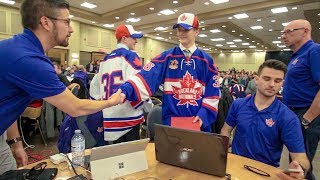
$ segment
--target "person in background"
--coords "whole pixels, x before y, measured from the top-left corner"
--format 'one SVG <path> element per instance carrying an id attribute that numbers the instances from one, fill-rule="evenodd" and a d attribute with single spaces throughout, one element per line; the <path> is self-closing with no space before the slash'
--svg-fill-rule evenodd
<path id="1" fill-rule="evenodd" d="M 257 90 L 255 94 L 246 98 L 236 99 L 231 106 L 225 123 L 221 131 L 221 134 L 229 137 L 233 129 L 236 127 L 232 144 L 232 153 L 249 158 L 277 167 L 279 166 L 283 145 L 287 147 L 293 160 L 290 164 L 288 168 L 301 170 L 301 173 L 291 173 L 290 176 L 297 178 L 303 178 L 310 166 L 308 159 L 305 152 L 302 134 L 300 130 L 301 126 L 299 120 L 295 114 L 276 97 L 276 94 L 282 86 L 284 76 L 286 72 L 286 66 L 283 62 L 276 60 L 268 60 L 259 66 L 257 77 L 255 79 L 257 87 Z M 283 179 L 289 178 L 289 176 L 281 172 L 281 173 L 277 175 Z"/>
<path id="2" fill-rule="evenodd" d="M 55 71 L 56 72 L 59 79 L 70 91 L 74 86 L 79 86 L 79 84 L 75 83 L 70 83 L 70 82 L 65 75 L 62 74 L 62 70 L 59 68 L 62 67 L 57 64 L 59 63 L 53 62 L 54 67 Z"/>
<path id="3" fill-rule="evenodd" d="M 136 32 L 132 26 L 123 24 L 116 27 L 115 36 L 117 40 L 117 48 L 104 58 L 104 59 L 100 64 L 100 69 L 98 74 L 94 76 L 90 86 L 90 94 L 92 98 L 99 99 L 108 99 L 119 87 L 122 84 L 137 73 L 142 69 L 142 62 L 138 56 L 134 51 L 138 39 L 144 36 L 140 33 Z M 131 141 L 140 139 L 140 125 L 144 120 L 143 111 L 142 106 L 135 109 L 135 102 L 126 101 L 121 105 L 103 109 L 104 125 L 104 140 L 110 143 L 117 143 Z"/>
<path id="4" fill-rule="evenodd" d="M 61 0 L 26 0 L 22 2 L 20 10 L 22 20 L 22 24 L 24 28 L 23 33 L 16 35 L 11 38 L 0 41 L 0 115 L 1 119 L 0 134 L 0 175 L 9 170 L 16 169 L 17 166 L 27 165 L 28 158 L 24 150 L 20 135 L 18 130 L 16 121 L 33 99 L 42 99 L 55 106 L 74 117 L 93 113 L 105 108 L 122 103 L 124 99 L 120 90 L 107 100 L 98 101 L 88 100 L 80 100 L 73 95 L 59 79 L 50 60 L 45 54 L 51 49 L 56 46 L 68 46 L 68 42 L 73 30 L 70 23 L 69 5 L 67 1 Z"/>
<path id="5" fill-rule="evenodd" d="M 284 28 L 282 32 L 282 40 L 286 46 L 293 50 L 293 52 L 288 65 L 288 72 L 285 78 L 282 95 L 284 104 L 285 104 L 293 111 L 294 111 L 299 118 L 302 125 L 302 131 L 304 138 L 307 154 L 311 164 L 315 155 L 320 137 L 320 45 L 311 40 L 311 31 L 312 29 L 310 23 L 306 20 L 293 20 L 286 26 Z M 307 177 L 309 179 L 315 179 L 312 173 L 312 166 Z"/>
<path id="6" fill-rule="evenodd" d="M 86 71 L 90 73 L 95 73 L 96 71 L 96 62 L 93 58 L 90 62 L 90 64 L 89 62 L 86 66 Z"/>
<path id="7" fill-rule="evenodd" d="M 196 47 L 195 40 L 199 33 L 199 23 L 198 19 L 194 14 L 188 13 L 183 13 L 178 18 L 178 22 L 172 27 L 178 31 L 176 32 L 180 42 L 179 46 L 175 47 L 164 52 L 155 57 L 151 62 L 144 66 L 142 70 L 128 81 L 120 86 L 128 101 L 144 101 L 155 93 L 158 89 L 160 84 L 164 83 L 164 92 L 162 110 L 162 116 L 163 124 L 167 125 L 171 125 L 171 117 L 194 117 L 193 122 L 198 123 L 202 131 L 211 132 L 211 125 L 216 120 L 219 98 L 219 93 L 218 70 L 212 59 L 208 54 Z"/>
<path id="8" fill-rule="evenodd" d="M 255 77 L 258 75 L 256 74 L 258 73 L 254 72 L 251 80 L 249 81 L 247 86 L 245 90 L 246 95 L 251 95 L 255 93 L 256 92 L 256 88 Z"/>

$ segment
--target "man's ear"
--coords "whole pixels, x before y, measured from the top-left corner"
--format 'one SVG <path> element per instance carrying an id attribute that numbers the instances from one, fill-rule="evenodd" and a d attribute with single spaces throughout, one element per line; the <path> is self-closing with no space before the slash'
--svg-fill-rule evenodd
<path id="1" fill-rule="evenodd" d="M 40 20 L 39 24 L 45 29 L 49 31 L 51 29 L 50 26 L 50 21 L 49 23 L 50 19 L 44 16 L 43 15 L 40 19 Z"/>

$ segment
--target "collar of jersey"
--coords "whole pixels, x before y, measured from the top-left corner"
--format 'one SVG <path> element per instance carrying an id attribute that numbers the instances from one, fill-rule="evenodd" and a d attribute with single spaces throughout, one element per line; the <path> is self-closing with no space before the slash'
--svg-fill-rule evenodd
<path id="1" fill-rule="evenodd" d="M 121 48 L 125 48 L 125 49 L 129 50 L 128 46 L 124 45 L 126 44 L 119 43 L 118 45 L 117 43 L 117 49 Z"/>
<path id="2" fill-rule="evenodd" d="M 188 49 L 191 53 L 192 55 L 194 53 L 197 48 L 195 44 L 189 48 L 185 48 L 182 44 L 179 44 L 179 46 L 182 52 L 186 49 Z"/>

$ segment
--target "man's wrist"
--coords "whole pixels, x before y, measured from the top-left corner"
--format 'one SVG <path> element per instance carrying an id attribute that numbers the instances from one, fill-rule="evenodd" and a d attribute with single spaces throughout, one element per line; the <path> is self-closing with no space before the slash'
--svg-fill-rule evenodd
<path id="1" fill-rule="evenodd" d="M 16 144 L 22 141 L 22 137 L 20 136 L 15 138 L 14 138 L 6 141 L 9 146 Z"/>
<path id="2" fill-rule="evenodd" d="M 304 166 L 299 163 L 300 166 L 304 173 L 305 178 L 306 176 L 308 171 L 304 168 Z"/>

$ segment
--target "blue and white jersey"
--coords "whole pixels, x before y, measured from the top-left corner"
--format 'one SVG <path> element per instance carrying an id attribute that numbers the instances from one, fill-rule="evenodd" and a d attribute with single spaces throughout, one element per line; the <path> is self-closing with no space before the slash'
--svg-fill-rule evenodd
<path id="1" fill-rule="evenodd" d="M 171 125 L 171 117 L 186 117 L 199 116 L 203 122 L 201 129 L 202 131 L 211 132 L 211 124 L 216 120 L 219 98 L 219 85 L 217 73 L 217 69 L 211 57 L 207 54 L 194 46 L 195 47 L 190 48 L 192 54 L 190 58 L 186 57 L 183 52 L 183 48 L 180 44 L 180 47 L 175 47 L 164 52 L 154 58 L 151 62 L 144 66 L 142 71 L 136 75 L 120 87 L 125 94 L 128 100 L 133 101 L 144 101 L 158 90 L 160 84 L 164 84 L 164 92 L 162 108 L 163 124 L 167 125 Z"/>
<path id="2" fill-rule="evenodd" d="M 90 86 L 90 94 L 91 98 L 96 99 L 100 99 L 104 100 L 109 98 L 111 95 L 117 91 L 120 85 L 121 85 L 135 74 L 140 71 L 142 67 L 142 63 L 140 59 L 137 54 L 129 50 L 126 46 L 122 44 L 118 44 L 118 48 L 105 57 L 103 62 L 100 63 L 100 67 L 99 72 L 93 79 Z M 103 109 L 104 127 L 104 137 L 105 141 L 114 141 L 118 139 L 129 131 L 135 126 L 143 122 L 144 120 L 143 111 L 141 105 L 144 103 L 140 101 L 133 102 L 127 101 L 123 103 L 123 104 Z"/>

